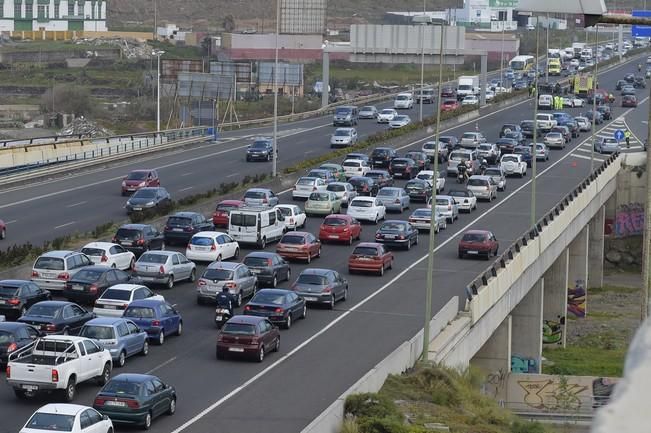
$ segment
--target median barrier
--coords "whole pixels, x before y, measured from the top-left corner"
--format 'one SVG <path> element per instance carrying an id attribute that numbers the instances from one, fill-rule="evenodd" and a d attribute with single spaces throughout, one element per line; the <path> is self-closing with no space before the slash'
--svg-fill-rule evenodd
<path id="1" fill-rule="evenodd" d="M 387 377 L 392 374 L 400 374 L 413 367 L 419 359 L 422 352 L 423 329 L 409 340 L 404 342 L 363 376 L 340 396 L 307 426 L 300 433 L 339 433 L 345 416 L 344 407 L 347 396 L 353 394 L 379 392 Z M 458 297 L 453 297 L 430 321 L 430 335 L 434 338 L 457 316 L 459 301 Z"/>

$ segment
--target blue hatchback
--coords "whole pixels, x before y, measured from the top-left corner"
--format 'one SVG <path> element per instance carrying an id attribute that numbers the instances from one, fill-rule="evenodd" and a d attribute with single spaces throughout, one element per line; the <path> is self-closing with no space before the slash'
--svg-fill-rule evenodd
<path id="1" fill-rule="evenodd" d="M 137 300 L 131 302 L 123 314 L 123 318 L 131 320 L 147 333 L 148 337 L 156 342 L 161 346 L 164 342 L 166 337 L 173 334 L 182 335 L 183 323 L 182 317 L 176 309 L 166 302 L 161 300 Z"/>
<path id="2" fill-rule="evenodd" d="M 111 354 L 114 364 L 120 367 L 124 367 L 127 357 L 137 354 L 147 355 L 149 351 L 148 337 L 147 333 L 137 326 L 133 321 L 122 318 L 106 318 L 102 317 L 93 319 L 86 323 L 82 328 L 79 334 L 80 336 L 93 339 L 101 343 Z"/>

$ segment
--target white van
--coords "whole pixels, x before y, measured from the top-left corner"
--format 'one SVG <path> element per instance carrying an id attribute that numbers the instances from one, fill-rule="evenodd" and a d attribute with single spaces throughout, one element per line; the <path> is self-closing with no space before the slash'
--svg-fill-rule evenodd
<path id="1" fill-rule="evenodd" d="M 401 93 L 396 96 L 394 103 L 394 109 L 411 109 L 414 104 L 414 99 L 412 93 Z"/>
<path id="2" fill-rule="evenodd" d="M 286 230 L 284 217 L 280 210 L 275 208 L 271 209 L 266 208 L 248 207 L 244 207 L 236 210 L 232 210 L 229 216 L 228 234 L 239 243 L 250 244 L 254 244 L 262 249 L 266 247 L 267 243 L 279 240 L 283 235 Z"/>
<path id="3" fill-rule="evenodd" d="M 538 103 L 538 109 L 552 110 L 553 108 L 553 99 L 552 95 L 544 94 L 543 94 L 539 96 Z"/>

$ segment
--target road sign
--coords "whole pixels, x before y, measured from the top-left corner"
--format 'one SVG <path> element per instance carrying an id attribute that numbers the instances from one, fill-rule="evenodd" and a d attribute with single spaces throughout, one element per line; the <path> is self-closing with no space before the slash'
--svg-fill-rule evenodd
<path id="1" fill-rule="evenodd" d="M 632 37 L 651 37 L 651 26 L 633 25 L 631 31 Z M 651 18 L 651 11 L 647 10 L 632 10 L 632 17 L 642 17 Z"/>
<path id="2" fill-rule="evenodd" d="M 624 139 L 625 138 L 625 134 L 623 130 L 619 129 L 621 130 L 616 130 L 614 133 L 614 138 L 618 141 L 620 141 Z"/>

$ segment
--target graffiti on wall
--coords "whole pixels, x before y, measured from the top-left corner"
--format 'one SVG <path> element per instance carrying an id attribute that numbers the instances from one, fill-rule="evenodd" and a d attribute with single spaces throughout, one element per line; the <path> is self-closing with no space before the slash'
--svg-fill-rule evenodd
<path id="1" fill-rule="evenodd" d="M 568 380 L 563 383 L 559 380 L 551 378 L 545 378 L 539 379 L 536 378 L 532 379 L 518 379 L 517 383 L 525 393 L 523 397 L 523 401 L 528 407 L 539 410 L 551 411 L 560 410 L 578 410 L 582 405 L 582 397 L 586 397 L 591 390 L 589 386 Z"/>
<path id="2" fill-rule="evenodd" d="M 537 360 L 533 358 L 524 357 L 517 355 L 513 355 L 511 358 L 511 373 L 537 373 L 538 371 L 537 364 L 538 366 Z"/>
<path id="3" fill-rule="evenodd" d="M 573 288 L 568 288 L 567 311 L 573 315 L 578 318 L 584 318 L 586 314 L 586 295 L 585 280 L 576 280 Z"/>
<path id="4" fill-rule="evenodd" d="M 616 211 L 614 232 L 617 237 L 624 237 L 642 235 L 644 230 L 644 206 L 640 203 L 631 203 L 618 206 Z"/>
<path id="5" fill-rule="evenodd" d="M 563 345 L 563 333 L 565 321 L 565 317 L 560 317 L 558 321 L 552 320 L 544 320 L 542 332 L 543 336 L 543 344 L 548 345 Z"/>

